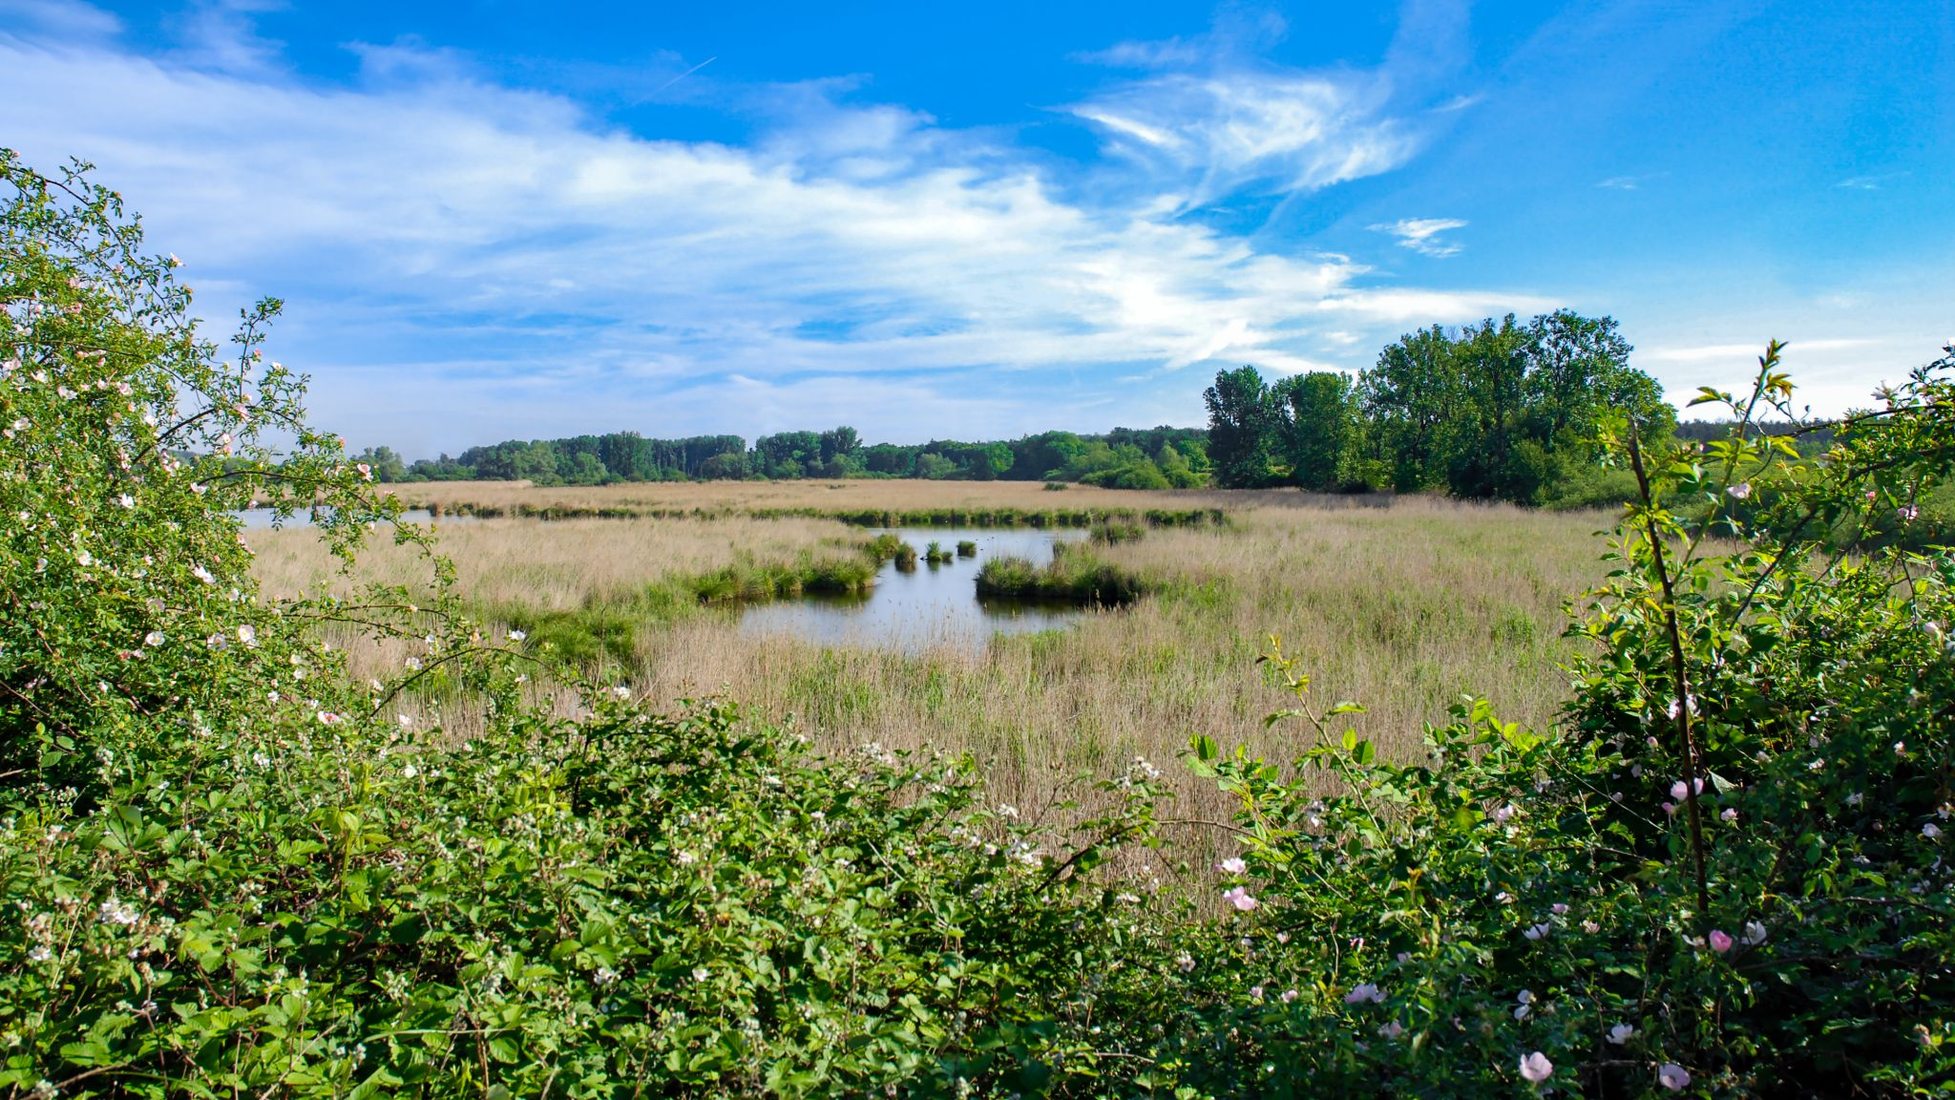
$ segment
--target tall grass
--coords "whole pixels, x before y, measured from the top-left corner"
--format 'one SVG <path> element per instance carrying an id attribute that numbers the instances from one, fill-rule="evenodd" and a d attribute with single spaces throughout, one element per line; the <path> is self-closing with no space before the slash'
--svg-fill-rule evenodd
<path id="1" fill-rule="evenodd" d="M 985 761 L 996 796 L 1029 812 L 1059 798 L 1076 771 L 1107 773 L 1137 754 L 1166 764 L 1197 731 L 1288 759 L 1301 747 L 1260 722 L 1284 697 L 1259 679 L 1254 659 L 1271 633 L 1311 672 L 1322 699 L 1363 701 L 1370 709 L 1350 720 L 1384 752 L 1408 759 L 1421 751 L 1421 731 L 1465 691 L 1487 692 L 1505 717 L 1535 723 L 1550 721 L 1565 693 L 1562 601 L 1601 577 L 1599 518 L 1411 498 L 1365 505 L 1286 494 L 1202 494 L 1200 506 L 1229 508 L 1228 527 L 1156 528 L 1140 539 L 1073 550 L 1060 560 L 1097 562 L 1140 580 L 1152 593 L 1122 610 L 1088 610 L 1072 630 L 999 637 L 981 648 L 945 641 L 918 652 L 825 648 L 789 637 L 747 637 L 732 614 L 661 595 L 747 559 L 755 572 L 827 555 L 865 563 L 865 534 L 834 520 L 729 518 L 481 522 L 445 525 L 442 541 L 459 566 L 461 585 L 502 624 L 588 621 L 604 628 L 582 646 L 640 692 L 667 700 L 725 693 L 836 748 L 867 742 L 969 751 Z M 325 572 L 304 531 L 249 532 L 266 583 L 281 589 Z M 1187 817 L 1223 813 L 1214 790 L 1171 767 Z M 465 736 L 469 716 L 450 698 L 444 718 Z M 794 488 L 805 497 L 846 491 L 806 482 Z M 401 653 L 357 652 L 360 661 L 399 662 Z M 397 567 L 389 551 L 368 567 L 382 573 Z"/>

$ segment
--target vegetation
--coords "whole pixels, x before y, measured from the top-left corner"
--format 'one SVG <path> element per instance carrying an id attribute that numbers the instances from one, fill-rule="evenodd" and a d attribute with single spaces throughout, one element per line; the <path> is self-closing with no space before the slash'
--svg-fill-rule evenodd
<path id="1" fill-rule="evenodd" d="M 1904 534 L 1955 469 L 1955 349 L 1846 422 L 1817 457 L 1750 427 L 1765 409 L 1790 419 L 1792 390 L 1771 348 L 1748 394 L 1705 393 L 1740 422 L 1724 440 L 1675 442 L 1630 406 L 1595 427 L 1638 488 L 1612 539 L 1613 572 L 1579 606 L 1571 690 L 1555 726 L 1532 730 L 1469 698 L 1410 755 L 1383 752 L 1281 646 L 1262 654 L 1269 681 L 1293 698 L 1269 720 L 1303 733 L 1291 769 L 1193 737 L 1187 763 L 1228 802 L 1227 822 L 1170 807 L 1158 765 L 1135 758 L 1078 787 L 1075 814 L 998 802 L 970 760 L 873 745 L 822 760 L 794 734 L 717 703 L 657 713 L 635 688 L 537 662 L 528 640 L 463 615 L 446 562 L 426 555 L 427 582 L 286 600 L 260 593 L 232 511 L 256 496 L 315 512 L 325 545 L 350 564 L 375 524 L 398 517 L 332 438 L 304 426 L 298 380 L 256 353 L 272 302 L 245 314 L 234 361 L 197 337 L 167 260 L 146 255 L 113 196 L 72 171 L 49 181 L 0 155 L 0 505 L 9 517 L 0 560 L 0 736 L 0 1085 L 17 1095 L 344 1094 L 1240 1096 L 1309 1094 L 1926 1095 L 1955 1088 L 1955 877 L 1944 850 L 1955 803 L 1955 557 Z M 466 740 L 401 710 L 399 702 L 445 678 L 485 702 Z M 1091 574 L 1131 556 L 1243 536 L 1207 525 L 1060 557 L 1054 568 Z M 1155 847 L 1192 828 L 1239 845 L 1207 869 L 1164 877 Z M 1189 611 L 1224 601 L 1228 585 L 1184 571 L 1145 602 Z M 330 635 L 360 630 L 400 665 L 363 679 Z M 397 554 L 427 547 L 414 527 L 389 523 Z"/>
<path id="2" fill-rule="evenodd" d="M 1042 569 L 1021 558 L 1010 556 L 989 558 L 980 570 L 976 587 L 980 597 L 1022 598 L 1063 601 L 1085 606 L 1114 607 L 1132 603 L 1147 592 L 1147 585 L 1133 573 L 1084 551 L 1060 552 Z M 1068 549 L 1061 544 L 1055 551 Z"/>
<path id="3" fill-rule="evenodd" d="M 373 447 L 354 457 L 383 482 L 526 480 L 539 485 L 596 485 L 650 481 L 831 478 L 919 478 L 931 480 L 1051 480 L 1126 489 L 1190 488 L 1204 484 L 1207 464 L 1203 431 L 1162 426 L 1148 430 L 1117 428 L 1103 435 L 1048 432 L 1011 441 L 971 443 L 936 441 L 920 445 L 862 444 L 855 429 L 845 426 L 823 432 L 798 431 L 759 437 L 750 449 L 740 436 L 708 436 L 660 440 L 626 432 L 548 440 L 512 441 L 467 449 L 458 456 L 407 462 L 389 447 Z"/>
<path id="4" fill-rule="evenodd" d="M 1438 326 L 1405 336 L 1381 352 L 1376 367 L 1353 380 L 1333 372 L 1313 372 L 1267 385 L 1252 366 L 1221 372 L 1204 396 L 1210 412 L 1210 454 L 1217 484 L 1230 488 L 1288 484 L 1316 491 L 1444 491 L 1455 497 L 1532 504 L 1595 497 L 1595 428 L 1610 410 L 1627 411 L 1660 437 L 1669 427 L 1670 413 L 1653 378 L 1628 366 L 1629 347 L 1610 318 L 1590 319 L 1562 310 L 1519 325 L 1513 316 L 1448 333 Z M 1603 495 L 1610 504 L 1626 499 L 1617 481 Z"/>

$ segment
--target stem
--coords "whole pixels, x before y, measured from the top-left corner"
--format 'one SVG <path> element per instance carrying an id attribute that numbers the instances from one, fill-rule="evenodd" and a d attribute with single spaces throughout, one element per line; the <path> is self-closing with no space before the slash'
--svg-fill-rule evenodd
<path id="1" fill-rule="evenodd" d="M 1667 568 L 1663 543 L 1654 518 L 1654 503 L 1640 447 L 1638 427 L 1632 417 L 1629 426 L 1630 458 L 1644 508 L 1644 526 L 1664 598 L 1662 608 L 1668 641 L 1676 694 L 1676 720 L 1683 749 L 1685 797 L 1700 919 L 1709 919 L 1709 909 L 1705 849 L 1698 793 L 1698 753 L 1691 721 L 1690 697 L 1673 584 Z"/>

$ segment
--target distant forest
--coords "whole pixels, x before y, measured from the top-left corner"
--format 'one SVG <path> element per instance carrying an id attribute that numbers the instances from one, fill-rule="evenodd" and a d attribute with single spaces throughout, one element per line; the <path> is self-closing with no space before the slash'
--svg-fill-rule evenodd
<path id="1" fill-rule="evenodd" d="M 1115 488 L 1159 489 L 1196 487 L 1207 483 L 1209 468 L 1205 429 L 1162 426 L 1150 429 L 1117 428 L 1099 436 L 1052 431 L 1008 441 L 966 442 L 944 440 L 912 445 L 882 443 L 863 445 L 855 428 L 788 432 L 759 437 L 750 448 L 743 436 L 723 435 L 662 439 L 624 432 L 546 440 L 510 441 L 467 449 L 457 456 L 408 463 L 388 447 L 374 447 L 355 457 L 384 482 L 526 479 L 542 485 L 591 485 L 624 482 L 732 479 L 901 478 L 1078 482 Z"/>
<path id="2" fill-rule="evenodd" d="M 1292 487 L 1316 492 L 1423 492 L 1555 507 L 1606 505 L 1629 499 L 1630 475 L 1600 468 L 1598 429 L 1609 414 L 1631 413 L 1646 433 L 1701 441 L 1724 436 L 1731 425 L 1705 421 L 1678 424 L 1658 382 L 1628 364 L 1630 349 L 1610 317 L 1589 318 L 1564 310 L 1520 322 L 1512 315 L 1453 330 L 1435 326 L 1406 335 L 1382 350 L 1374 368 L 1356 374 L 1313 372 L 1269 381 L 1253 365 L 1221 371 L 1203 395 L 1210 419 L 1206 428 L 1117 429 L 1098 435 L 1055 430 L 1004 441 L 863 444 L 855 428 L 776 433 L 752 441 L 726 434 L 661 440 L 631 432 L 497 443 L 410 464 L 384 446 L 357 455 L 381 481 L 528 480 L 545 486 L 722 479 L 895 478 L 1068 482 L 1131 489 Z M 1802 438 L 1803 451 L 1822 447 L 1830 432 Z"/>

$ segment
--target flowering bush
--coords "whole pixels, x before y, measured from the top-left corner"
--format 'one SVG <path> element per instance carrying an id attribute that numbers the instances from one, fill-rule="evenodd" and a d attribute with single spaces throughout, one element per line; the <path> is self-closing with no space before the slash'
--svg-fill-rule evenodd
<path id="1" fill-rule="evenodd" d="M 966 762 L 868 751 L 850 760 L 819 762 L 785 732 L 750 726 L 724 704 L 655 715 L 617 688 L 585 684 L 585 717 L 567 723 L 525 704 L 523 638 L 487 643 L 446 594 L 447 564 L 429 555 L 434 603 L 378 588 L 357 600 L 268 601 L 257 592 L 233 511 L 266 499 L 285 517 L 302 508 L 349 561 L 371 529 L 422 542 L 333 439 L 304 425 L 300 380 L 258 351 L 273 301 L 246 314 L 231 360 L 198 338 L 170 259 L 143 255 L 137 225 L 78 169 L 45 179 L 0 152 L 0 500 L 7 516 L 0 571 L 9 610 L 0 629 L 0 1094 L 361 1093 L 413 1087 L 434 1094 L 807 1093 L 884 1087 L 1039 1091 L 1066 1073 L 1109 976 L 1121 973 L 1143 906 L 1087 879 L 1108 837 L 1145 834 L 1154 792 L 1144 771 L 1108 791 L 1113 809 L 1069 848 L 979 801 Z M 464 746 L 398 719 L 389 702 L 422 676 L 460 677 L 489 700 L 488 733 Z M 358 685 L 310 627 L 326 620 L 363 625 L 413 654 L 395 679 Z"/>
<path id="2" fill-rule="evenodd" d="M 1103 863 L 1118 847 L 1158 845 L 1158 773 L 1142 760 L 1097 792 L 1103 813 L 1063 837 L 985 802 L 968 761 L 864 750 L 832 761 L 718 703 L 655 714 L 623 686 L 583 683 L 580 717 L 561 720 L 527 701 L 528 638 L 484 639 L 447 592 L 452 570 L 429 549 L 433 599 L 377 588 L 354 600 L 271 601 L 258 594 L 233 512 L 256 499 L 311 516 L 348 559 L 374 531 L 426 546 L 334 439 L 304 425 L 300 381 L 258 351 L 274 301 L 246 313 L 232 358 L 198 338 L 170 260 L 143 255 L 137 226 L 78 170 L 45 179 L 0 153 L 0 586 L 0 1065 L 8 1095 L 333 1094 L 526 1095 L 1114 1095 L 1908 1094 L 1955 1090 L 1949 843 L 1955 560 L 1916 541 L 1857 537 L 1913 520 L 1955 459 L 1955 362 L 1940 360 L 1839 429 L 1821 461 L 1743 429 L 1708 449 L 1645 442 L 1626 421 L 1612 435 L 1639 494 L 1616 532 L 1616 573 L 1584 603 L 1574 631 L 1591 641 L 1559 731 L 1525 731 L 1471 699 L 1429 734 L 1427 760 L 1387 763 L 1309 697 L 1309 678 L 1272 644 L 1264 668 L 1298 700 L 1271 721 L 1301 723 L 1313 741 L 1290 770 L 1196 739 L 1189 761 L 1235 797 L 1241 853 L 1196 876 L 1207 896 L 1189 900 Z M 486 731 L 468 744 L 400 720 L 389 703 L 430 675 L 469 685 L 487 704 Z M 395 678 L 359 685 L 312 628 L 323 621 L 358 623 L 411 654 Z M 1747 420 L 1791 397 L 1772 348 L 1748 397 L 1708 394 Z"/>
<path id="3" fill-rule="evenodd" d="M 1951 827 L 1951 734 L 1955 732 L 1955 558 L 1892 547 L 1854 557 L 1825 549 L 1839 529 L 1872 530 L 1946 476 L 1955 453 L 1955 360 L 1940 359 L 1841 427 L 1821 461 L 1799 463 L 1789 442 L 1745 430 L 1760 409 L 1790 405 L 1774 345 L 1748 398 L 1706 394 L 1737 412 L 1741 428 L 1712 447 L 1646 446 L 1627 422 L 1613 436 L 1640 489 L 1617 531 L 1611 581 L 1590 595 L 1574 631 L 1596 643 L 1579 665 L 1563 731 L 1543 735 L 1500 722 L 1482 699 L 1460 705 L 1451 724 L 1428 732 L 1429 760 L 1409 767 L 1377 761 L 1370 747 L 1308 703 L 1308 679 L 1274 648 L 1266 661 L 1302 704 L 1273 718 L 1305 721 L 1318 739 L 1301 764 L 1335 773 L 1341 796 L 1318 797 L 1268 764 L 1197 742 L 1195 761 L 1240 798 L 1245 858 L 1221 868 L 1237 924 L 1193 970 L 1190 1017 L 1167 1048 L 1184 1079 L 1219 1094 L 1233 1081 L 1308 1082 L 1310 1092 L 1502 1093 L 1520 1085 L 1592 1094 L 1895 1095 L 1955 1088 L 1955 932 L 1944 830 Z M 1771 506 L 1732 515 L 1757 486 L 1770 486 Z"/>

